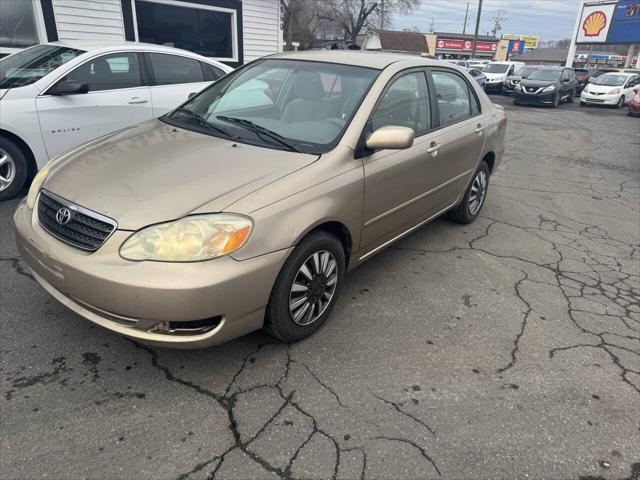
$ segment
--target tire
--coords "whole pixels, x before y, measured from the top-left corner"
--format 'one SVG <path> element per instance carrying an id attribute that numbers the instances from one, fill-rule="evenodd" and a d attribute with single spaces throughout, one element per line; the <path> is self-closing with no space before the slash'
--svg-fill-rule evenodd
<path id="1" fill-rule="evenodd" d="M 264 329 L 273 336 L 287 343 L 293 343 L 309 336 L 319 329 L 326 322 L 334 307 L 343 281 L 346 263 L 343 246 L 336 237 L 328 233 L 320 231 L 308 236 L 295 248 L 283 266 L 275 282 L 266 311 Z M 314 295 L 313 299 L 322 297 L 328 303 L 322 304 L 321 300 L 309 302 L 309 294 Z M 303 273 L 303 266 L 307 266 L 307 272 L 311 274 L 313 280 L 309 280 Z M 315 267 L 314 257 L 316 254 L 320 267 L 319 272 Z M 325 282 L 334 279 L 333 290 Z M 326 293 L 331 295 L 329 299 L 322 295 Z M 303 287 L 307 288 L 306 293 L 299 289 Z M 294 309 L 289 307 L 299 301 Z M 294 292 L 294 282 L 298 290 Z M 321 314 L 316 316 L 319 309 Z"/>
<path id="2" fill-rule="evenodd" d="M 513 104 L 516 105 L 520 105 L 520 102 L 514 98 L 512 101 Z"/>
<path id="3" fill-rule="evenodd" d="M 476 220 L 484 204 L 489 186 L 489 179 L 490 173 L 489 168 L 486 162 L 482 161 L 475 173 L 470 183 L 460 204 L 448 212 L 450 219 L 457 223 L 464 224 L 469 224 Z M 483 190 L 479 203 L 472 208 L 472 195 L 475 194 L 477 199 L 477 188 L 481 185 Z M 484 175 L 484 184 L 482 179 Z"/>
<path id="4" fill-rule="evenodd" d="M 23 189 L 27 181 L 29 172 L 27 159 L 21 149 L 15 143 L 4 137 L 0 137 L 0 161 L 3 165 L 0 165 L 0 201 L 4 201 L 12 198 Z"/>
<path id="5" fill-rule="evenodd" d="M 553 108 L 558 108 L 558 107 L 560 104 L 560 97 L 559 93 L 556 92 L 556 93 L 554 96 L 552 107 Z"/>
<path id="6" fill-rule="evenodd" d="M 622 108 L 625 104 L 625 97 L 626 96 L 622 95 L 616 105 L 616 108 Z"/>
<path id="7" fill-rule="evenodd" d="M 582 101 L 580 101 L 580 106 L 583 107 L 587 106 L 587 103 Z"/>
<path id="8" fill-rule="evenodd" d="M 575 98 L 575 94 L 576 94 L 575 90 L 572 90 L 567 101 L 567 103 L 571 103 L 570 104 L 574 103 Z"/>

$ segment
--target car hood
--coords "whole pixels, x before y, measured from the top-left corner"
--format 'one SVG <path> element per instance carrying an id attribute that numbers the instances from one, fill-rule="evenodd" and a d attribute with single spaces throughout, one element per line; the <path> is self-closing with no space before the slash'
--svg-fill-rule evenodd
<path id="1" fill-rule="evenodd" d="M 42 187 L 79 205 L 115 219 L 122 230 L 135 230 L 151 224 L 180 218 L 193 212 L 218 212 L 250 193 L 317 160 L 319 156 L 271 149 L 239 143 L 171 126 L 158 120 L 152 120 L 102 138 L 64 155 L 54 165 Z"/>
<path id="2" fill-rule="evenodd" d="M 487 79 L 503 79 L 507 77 L 506 72 L 504 73 L 493 73 L 483 72 Z"/>
<path id="3" fill-rule="evenodd" d="M 556 84 L 559 82 L 554 81 L 534 80 L 528 79 L 524 79 L 519 83 L 523 87 L 531 87 L 538 88 L 551 86 Z"/>
<path id="4" fill-rule="evenodd" d="M 587 89 L 589 92 L 602 93 L 608 93 L 616 89 L 620 89 L 620 91 L 624 88 L 621 86 L 610 86 L 600 85 L 588 84 Z"/>

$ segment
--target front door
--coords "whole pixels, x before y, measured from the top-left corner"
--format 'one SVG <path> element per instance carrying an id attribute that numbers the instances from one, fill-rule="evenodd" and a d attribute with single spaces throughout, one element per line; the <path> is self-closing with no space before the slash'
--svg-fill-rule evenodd
<path id="1" fill-rule="evenodd" d="M 430 173 L 437 158 L 438 151 L 429 152 L 430 140 L 427 134 L 432 128 L 431 108 L 426 73 L 423 69 L 402 74 L 392 79 L 376 108 L 364 132 L 365 137 L 383 126 L 402 126 L 412 128 L 416 136 L 413 147 L 403 150 L 380 150 L 367 153 L 363 159 L 365 178 L 364 222 L 362 234 L 361 251 L 367 252 L 391 238 L 395 232 L 414 222 L 416 217 L 427 208 L 423 195 L 436 185 Z"/>
<path id="2" fill-rule="evenodd" d="M 130 52 L 108 54 L 89 60 L 75 69 L 60 80 L 72 80 L 85 83 L 89 86 L 89 92 L 85 94 L 63 95 L 50 95 L 46 93 L 36 98 L 36 107 L 49 159 L 76 146 L 106 134 L 152 118 L 152 108 L 149 87 L 144 85 L 141 74 L 139 54 Z"/>

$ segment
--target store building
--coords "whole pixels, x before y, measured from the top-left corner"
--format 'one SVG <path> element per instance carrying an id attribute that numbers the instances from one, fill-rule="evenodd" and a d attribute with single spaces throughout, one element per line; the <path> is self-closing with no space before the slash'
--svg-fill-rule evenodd
<path id="1" fill-rule="evenodd" d="M 235 67 L 265 55 L 280 51 L 282 44 L 281 13 L 279 0 L 0 0 L 0 55 L 6 55 L 26 47 L 47 41 L 66 40 L 136 41 L 167 45 L 191 51 L 223 62 Z"/>
<path id="2" fill-rule="evenodd" d="M 435 36 L 435 55 L 442 58 L 451 58 L 460 59 L 471 58 L 473 51 L 473 35 L 441 32 L 437 32 L 433 34 L 427 34 Z M 496 37 L 479 35 L 477 39 L 474 58 L 480 58 L 493 59 L 497 51 L 499 41 Z"/>

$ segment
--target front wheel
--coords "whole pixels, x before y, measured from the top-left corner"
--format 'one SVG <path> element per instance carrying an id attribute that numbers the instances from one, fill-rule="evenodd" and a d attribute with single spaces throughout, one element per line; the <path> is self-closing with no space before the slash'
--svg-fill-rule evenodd
<path id="1" fill-rule="evenodd" d="M 334 308 L 343 279 L 346 263 L 344 250 L 339 240 L 334 236 L 325 232 L 316 232 L 305 238 L 294 250 L 283 266 L 272 291 L 266 312 L 264 329 L 273 336 L 287 343 L 296 342 L 312 334 L 324 324 Z"/>
<path id="2" fill-rule="evenodd" d="M 622 95 L 616 105 L 616 108 L 622 108 L 624 106 L 625 102 L 625 97 L 626 96 Z"/>
<path id="3" fill-rule="evenodd" d="M 490 173 L 489 168 L 486 162 L 482 161 L 480 165 L 476 171 L 472 180 L 464 195 L 462 202 L 456 207 L 449 212 L 449 216 L 454 222 L 462 224 L 470 224 L 477 218 L 484 204 L 489 184 L 489 177 Z"/>
<path id="4" fill-rule="evenodd" d="M 553 98 L 552 108 L 558 108 L 558 107 L 560 104 L 560 97 L 559 93 L 556 93 Z"/>
<path id="5" fill-rule="evenodd" d="M 18 146 L 6 138 L 0 137 L 0 201 L 4 201 L 12 198 L 25 186 L 28 176 L 28 164 L 24 154 Z"/>

